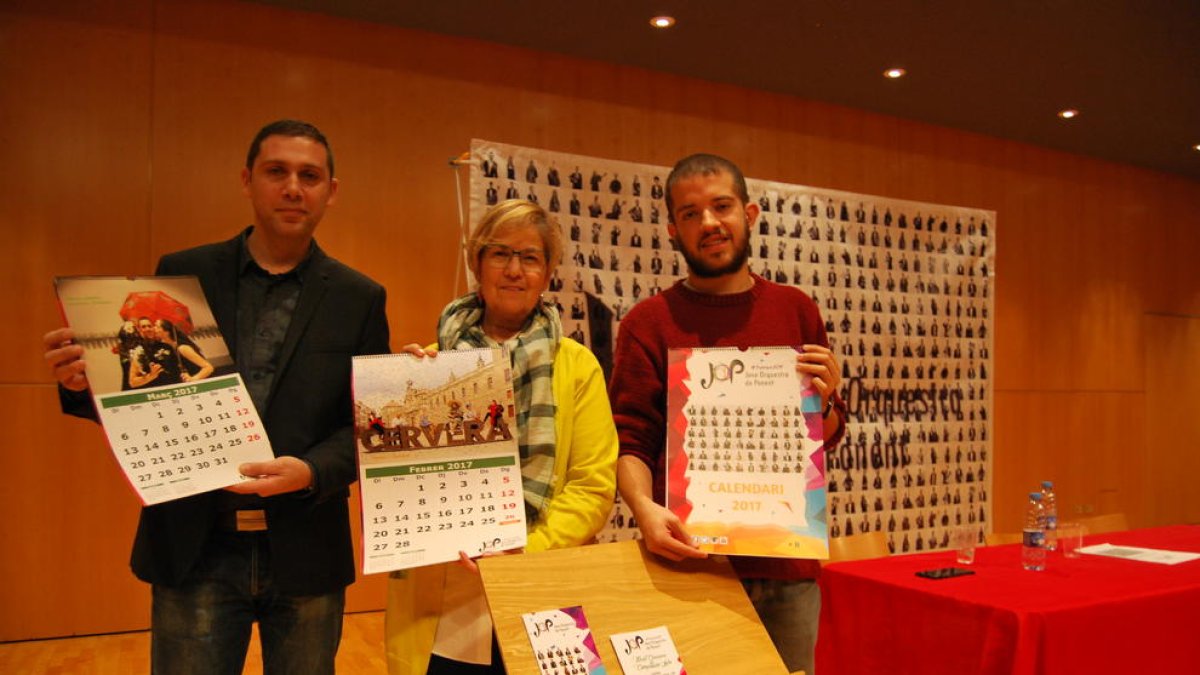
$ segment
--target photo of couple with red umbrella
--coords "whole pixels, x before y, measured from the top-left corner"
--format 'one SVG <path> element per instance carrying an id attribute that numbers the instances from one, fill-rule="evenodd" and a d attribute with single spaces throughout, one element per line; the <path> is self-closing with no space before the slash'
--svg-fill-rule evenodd
<path id="1" fill-rule="evenodd" d="M 94 395 L 187 383 L 230 371 L 232 362 L 196 279 L 191 277 L 161 278 L 91 277 L 68 277 L 55 280 L 59 297 L 67 322 L 76 330 L 76 341 L 84 347 L 89 381 Z"/>

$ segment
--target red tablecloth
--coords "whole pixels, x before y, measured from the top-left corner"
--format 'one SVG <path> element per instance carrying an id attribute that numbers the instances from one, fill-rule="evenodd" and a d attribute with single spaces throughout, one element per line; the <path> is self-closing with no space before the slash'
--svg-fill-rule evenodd
<path id="1" fill-rule="evenodd" d="M 973 575 L 932 581 L 914 575 L 921 570 L 955 565 L 953 552 L 940 552 L 831 564 L 821 572 L 822 607 L 815 668 L 820 675 L 941 674 L 1017 674 L 1021 675 L 1183 673 L 1200 674 L 1200 560 L 1171 566 L 1089 555 L 1069 560 L 1056 551 L 1047 555 L 1047 570 L 1031 573 L 1020 566 L 1020 545 L 978 548 Z M 1111 543 L 1200 553 L 1200 526 L 1172 526 L 1088 536 L 1084 544 Z"/>

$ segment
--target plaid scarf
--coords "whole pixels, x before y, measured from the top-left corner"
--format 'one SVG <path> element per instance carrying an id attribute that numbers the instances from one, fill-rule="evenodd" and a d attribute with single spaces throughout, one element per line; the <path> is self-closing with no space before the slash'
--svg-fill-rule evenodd
<path id="1" fill-rule="evenodd" d="M 563 333 L 558 311 L 551 305 L 541 302 L 534 308 L 519 334 L 499 344 L 481 330 L 485 307 L 477 293 L 472 292 L 453 301 L 443 310 L 438 323 L 438 350 L 490 347 L 503 347 L 510 354 L 523 488 L 528 525 L 532 527 L 545 507 L 553 483 L 556 449 L 555 406 L 552 382 L 553 362 Z"/>

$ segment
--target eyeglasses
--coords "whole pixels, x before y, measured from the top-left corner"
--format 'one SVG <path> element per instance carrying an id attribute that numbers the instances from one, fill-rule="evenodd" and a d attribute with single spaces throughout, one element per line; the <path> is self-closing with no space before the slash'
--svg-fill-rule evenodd
<path id="1" fill-rule="evenodd" d="M 483 263 L 491 267 L 499 269 L 507 269 L 511 261 L 515 256 L 519 261 L 521 269 L 527 273 L 544 272 L 546 268 L 546 258 L 544 250 L 533 248 L 518 251 L 502 244 L 486 244 L 481 257 Z"/>

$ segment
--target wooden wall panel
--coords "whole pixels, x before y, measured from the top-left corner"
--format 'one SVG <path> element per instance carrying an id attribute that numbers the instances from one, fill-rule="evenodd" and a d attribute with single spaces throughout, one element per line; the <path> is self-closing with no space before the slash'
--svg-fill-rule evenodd
<path id="1" fill-rule="evenodd" d="M 0 618 L 0 641 L 144 629 L 149 626 L 149 590 L 129 571 L 129 555 L 140 507 L 106 446 L 99 426 L 87 420 L 65 419 L 58 411 L 57 390 L 47 385 L 0 386 L 0 442 L 7 488 L 0 491 Z"/>
<path id="2" fill-rule="evenodd" d="M 1196 478 L 1200 473 L 1200 367 L 1200 317 L 1184 317 L 1152 314 L 1146 316 L 1143 326 L 1145 336 L 1145 411 L 1147 439 L 1138 515 L 1146 521 L 1156 523 L 1200 523 L 1200 500 L 1196 496 Z"/>
<path id="3" fill-rule="evenodd" d="M 1151 311 L 1196 317 L 1200 315 L 1200 266 L 1192 264 L 1200 250 L 1200 227 L 1196 227 L 1200 212 L 1200 195 L 1195 182 L 1173 177 L 1165 177 L 1159 181 L 1142 180 L 1137 202 L 1152 205 L 1143 216 L 1132 220 L 1140 238 L 1146 240 L 1148 247 L 1146 283 L 1149 287 L 1143 301 Z"/>
<path id="4" fill-rule="evenodd" d="M 998 392 L 996 397 L 995 456 L 993 483 L 994 531 L 1013 532 L 1021 530 L 1028 493 L 1040 488 L 1041 480 L 1053 480 L 1059 497 L 1060 520 L 1067 520 L 1074 516 L 1126 511 L 1134 527 L 1163 523 L 1141 515 L 1136 509 L 1142 494 L 1142 477 L 1145 452 L 1145 414 L 1143 393 L 1101 392 Z"/>
<path id="5" fill-rule="evenodd" d="M 0 115 L 5 161 L 0 164 L 0 217 L 6 253 L 0 272 L 0 309 L 8 326 L 31 328 L 4 337 L 4 349 L 0 349 L 0 382 L 8 384 L 38 381 L 43 371 L 37 348 L 42 328 L 59 322 L 51 278 L 57 274 L 113 273 L 144 266 L 148 248 L 149 130 L 145 124 L 149 106 L 149 2 L 99 3 L 99 8 L 73 2 L 24 14 L 16 7 L 0 9 Z M 89 18 L 81 21 L 61 18 L 74 9 Z"/>
<path id="6" fill-rule="evenodd" d="M 6 318 L 0 341 L 0 455 L 9 485 L 0 496 L 0 640 L 138 629 L 148 625 L 148 590 L 129 572 L 128 559 L 138 509 L 94 423 L 62 419 L 41 355 L 41 334 L 61 323 L 52 285 L 53 275 L 145 271 L 149 260 L 149 219 L 150 2 L 102 3 L 57 3 L 51 7 L 7 3 L 0 13 L 0 115 L 5 161 L 0 164 L 0 225 L 5 247 L 0 273 L 0 310 Z"/>
<path id="7" fill-rule="evenodd" d="M 561 151 L 668 165 L 699 149 L 728 154 L 757 178 L 997 210 L 995 519 L 1002 530 L 1017 528 L 1024 494 L 1044 476 L 1059 480 L 1066 508 L 1125 509 L 1140 526 L 1195 513 L 1198 499 L 1189 492 L 1171 509 L 1145 505 L 1153 478 L 1194 448 L 1147 439 L 1161 423 L 1148 354 L 1160 337 L 1145 313 L 1200 317 L 1200 184 L 1185 179 L 996 139 L 795 98 L 632 68 L 226 0 L 57 3 L 51 9 L 23 0 L 0 9 L 0 119 L 11 161 L 0 168 L 0 224 L 9 243 L 3 281 L 10 291 L 0 302 L 8 319 L 0 356 L 0 398 L 6 405 L 0 452 L 18 458 L 19 478 L 1 499 L 8 534 L 23 541 L 23 550 L 0 557 L 0 638 L 124 629 L 145 619 L 144 589 L 126 571 L 134 510 L 96 429 L 57 416 L 37 337 L 59 321 L 48 283 L 55 273 L 104 272 L 145 273 L 164 252 L 234 235 L 251 217 L 237 179 L 255 128 L 281 115 L 307 118 L 325 129 L 333 143 L 342 187 L 317 236 L 326 250 L 387 285 L 394 345 L 431 339 L 437 314 L 455 291 L 458 221 L 451 159 L 474 137 Z M 46 434 L 92 464 L 60 489 L 57 503 L 44 497 Z M 382 606 L 382 578 L 351 587 L 352 609 Z M 54 548 L 47 531 L 86 550 L 59 566 L 41 564 Z M 98 567 L 103 585 L 78 584 Z M 29 604 L 41 602 L 34 621 L 25 621 Z"/>

